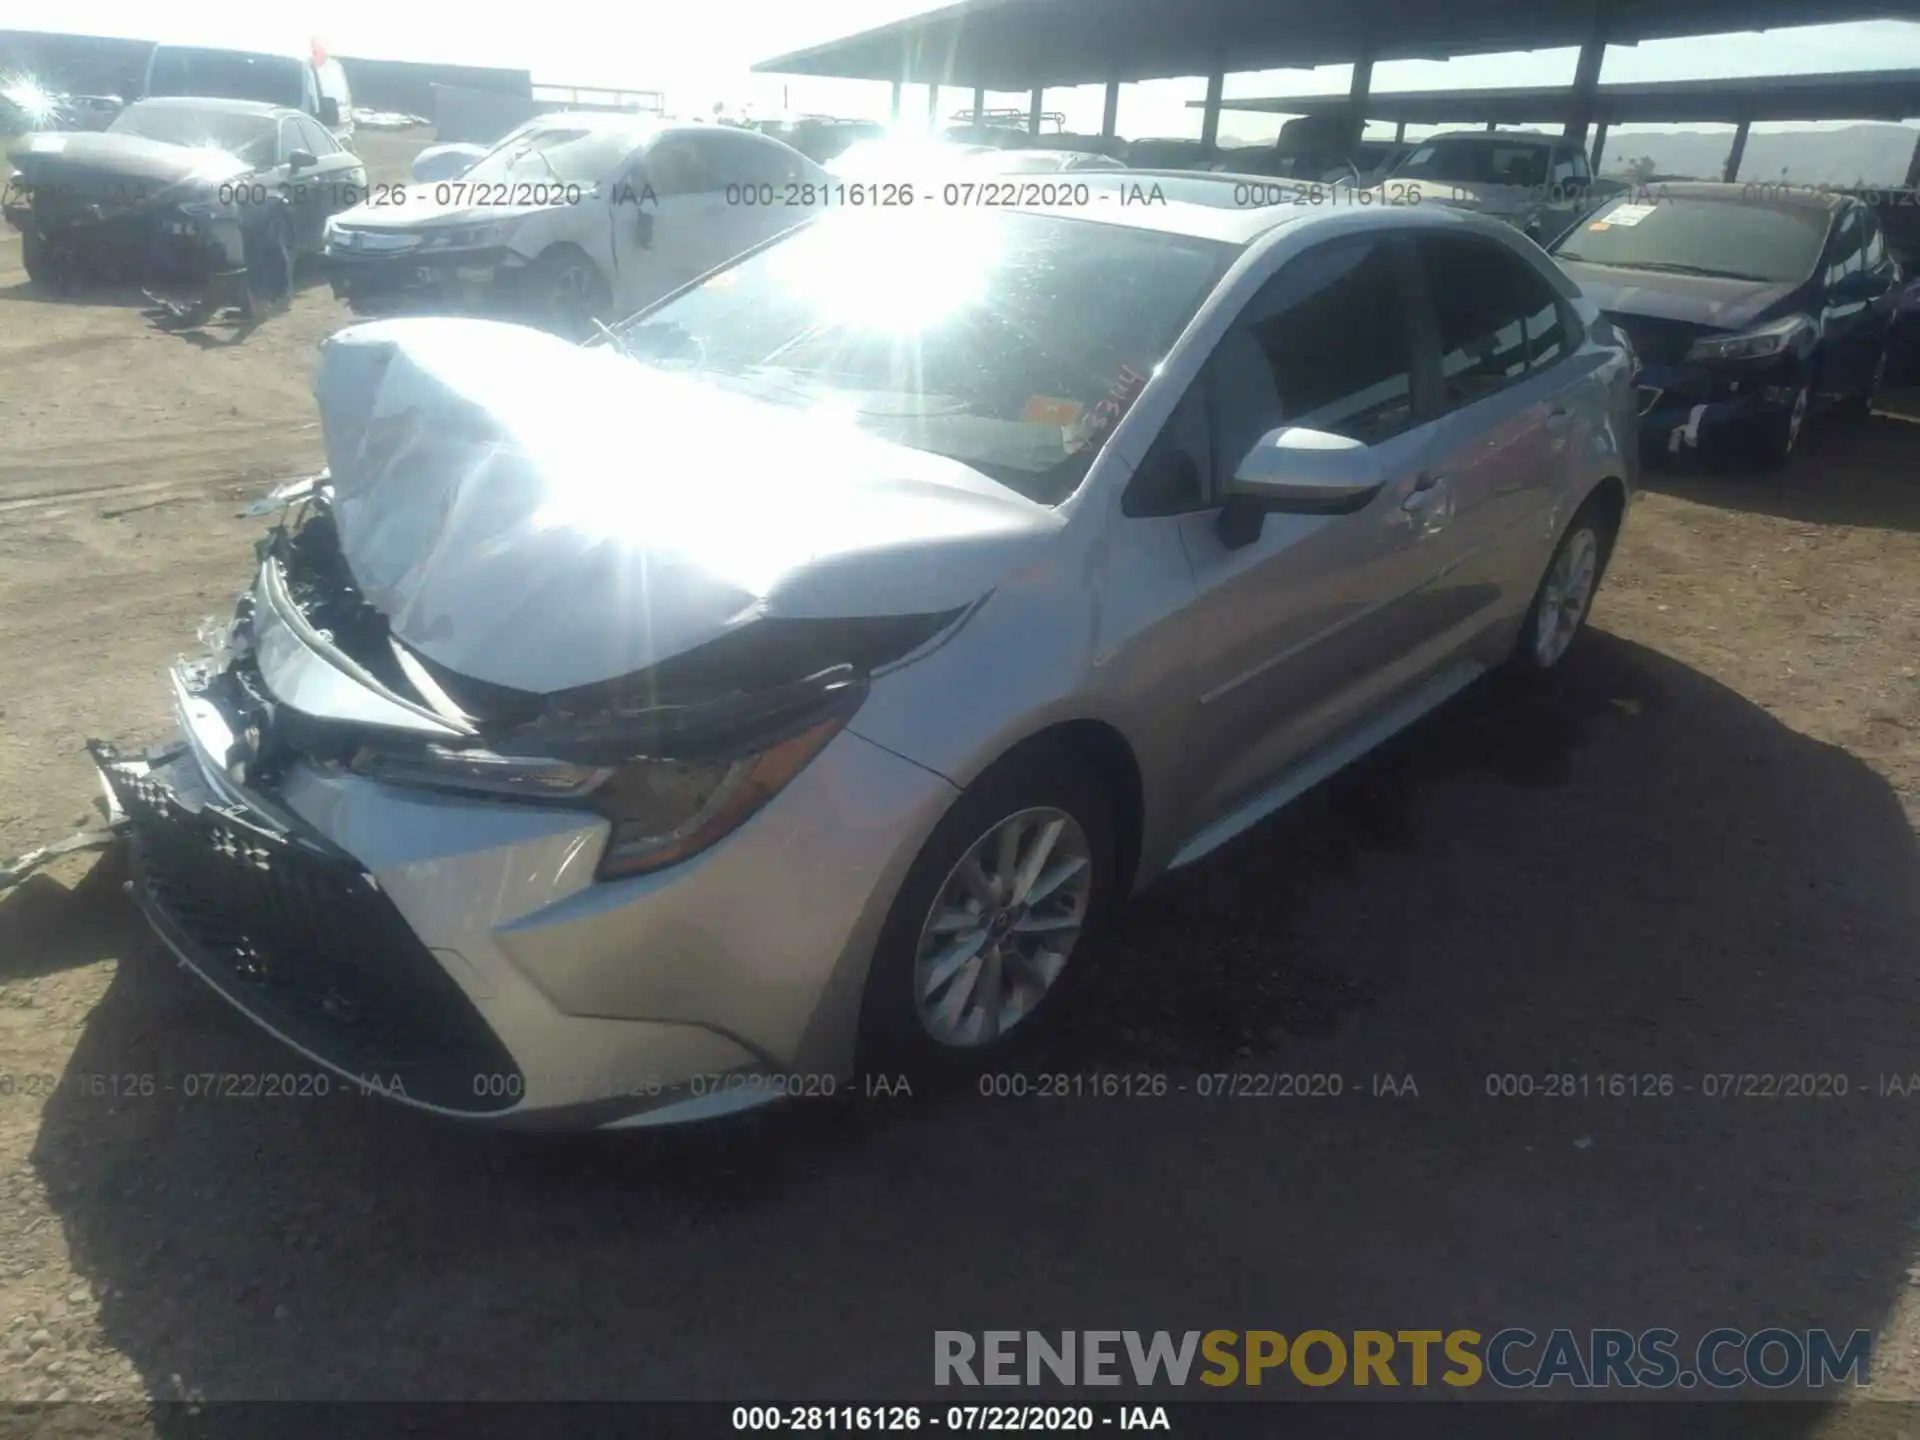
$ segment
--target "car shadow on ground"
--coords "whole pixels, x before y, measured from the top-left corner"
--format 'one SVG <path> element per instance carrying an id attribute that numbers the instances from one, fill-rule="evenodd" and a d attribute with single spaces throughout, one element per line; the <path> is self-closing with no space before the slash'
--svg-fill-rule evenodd
<path id="1" fill-rule="evenodd" d="M 1799 452 L 1785 469 L 1764 474 L 1732 465 L 1722 468 L 1672 462 L 1642 470 L 1642 487 L 1708 505 L 1812 524 L 1855 526 L 1912 532 L 1920 529 L 1920 419 L 1879 412 L 1864 421 L 1849 423 L 1818 419 L 1808 423 Z"/>
<path id="2" fill-rule="evenodd" d="M 1843 751 L 1808 739 L 1699 673 L 1640 646 L 1595 633 L 1540 690 L 1483 685 L 1226 850 L 1125 907 L 1070 1016 L 1008 1079 L 936 1100 L 841 1096 L 687 1133 L 548 1139 L 460 1130 L 344 1093 L 305 1099 L 190 1099 L 188 1077 L 305 1069 L 188 983 L 143 940 L 124 902 L 74 891 L 73 918 L 110 903 L 120 918 L 71 957 L 122 959 L 71 1060 L 69 1082 L 49 1101 L 32 1155 L 105 1329 L 161 1398 L 674 1398 L 930 1396 L 934 1329 L 1199 1328 L 1629 1328 L 1874 1328 L 1907 1283 L 1920 1178 L 1920 1099 L 1882 1098 L 1880 1077 L 1917 1068 L 1911 1030 L 1919 1001 L 1920 857 L 1903 811 L 1885 781 Z M 1204 1075 L 1231 1069 L 1338 1078 L 1338 1095 L 1207 1097 Z M 1820 1098 L 1735 1098 L 1718 1076 L 1825 1075 Z M 1721 1434 L 1807 1434 L 1813 1421 L 1781 1409 L 1761 1423 L 1747 1410 Z M 1088 1094 L 1094 1071 L 1131 1078 L 1132 1098 Z M 1547 1075 L 1587 1076 L 1549 1099 Z M 1643 1097 L 1600 1095 L 1617 1075 Z M 1264 1399 L 1306 1393 L 1280 1380 Z"/>

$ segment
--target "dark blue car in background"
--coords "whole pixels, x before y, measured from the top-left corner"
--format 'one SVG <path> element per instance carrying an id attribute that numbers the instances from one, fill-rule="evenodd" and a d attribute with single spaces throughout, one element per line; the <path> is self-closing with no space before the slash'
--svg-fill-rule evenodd
<path id="1" fill-rule="evenodd" d="M 1777 467 L 1792 455 L 1809 415 L 1865 417 L 1884 378 L 1902 278 L 1877 217 L 1858 197 L 1811 187 L 1699 182 L 1638 187 L 1604 203 L 1549 248 L 1557 260 L 1633 344 L 1641 359 L 1641 445 L 1647 459 L 1684 455 Z"/>

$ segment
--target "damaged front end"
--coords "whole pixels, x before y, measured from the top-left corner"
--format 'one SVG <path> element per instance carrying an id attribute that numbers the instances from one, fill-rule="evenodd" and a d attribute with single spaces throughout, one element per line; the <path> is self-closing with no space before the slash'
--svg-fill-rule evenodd
<path id="1" fill-rule="evenodd" d="M 259 573 L 227 626 L 212 629 L 208 654 L 172 669 L 180 745 L 138 757 L 96 741 L 90 747 L 133 848 L 133 892 L 155 929 L 192 970 L 268 1030 L 375 1091 L 469 1118 L 511 1108 L 523 1085 L 475 1078 L 518 1075 L 517 1063 L 431 945 L 417 934 L 366 864 L 301 810 L 300 782 L 345 777 L 440 797 L 452 807 L 513 805 L 572 812 L 603 836 L 593 882 L 651 874 L 702 853 L 745 824 L 840 732 L 864 697 L 869 676 L 939 638 L 962 618 L 957 613 L 860 621 L 764 621 L 621 680 L 540 696 L 455 674 L 401 642 L 360 590 L 341 550 L 326 476 L 276 492 L 284 514 L 259 547 Z"/>

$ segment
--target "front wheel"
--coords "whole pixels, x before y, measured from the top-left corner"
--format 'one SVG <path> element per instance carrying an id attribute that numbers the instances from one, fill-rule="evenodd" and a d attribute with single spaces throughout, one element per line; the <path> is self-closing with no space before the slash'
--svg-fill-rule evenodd
<path id="1" fill-rule="evenodd" d="M 1112 809 L 1097 779 L 1071 754 L 1037 748 L 995 765 L 966 791 L 937 825 L 907 874 L 879 937 L 863 998 L 860 1026 L 862 1070 L 900 1074 L 930 1082 L 976 1072 L 1026 1038 L 1086 965 L 1085 949 L 1116 887 Z"/>
<path id="2" fill-rule="evenodd" d="M 1753 434 L 1752 460 L 1756 468 L 1765 471 L 1779 470 L 1787 464 L 1797 449 L 1811 402 L 1811 385 L 1803 380 L 1787 410 L 1761 418 Z"/>
<path id="3" fill-rule="evenodd" d="M 1865 389 L 1836 402 L 1831 413 L 1837 418 L 1849 421 L 1861 421 L 1870 417 L 1876 399 L 1887 378 L 1890 344 L 1883 344 Z"/>
<path id="4" fill-rule="evenodd" d="M 526 271 L 523 292 L 534 320 L 569 339 L 582 340 L 593 334 L 596 320 L 602 320 L 612 311 L 611 289 L 593 261 L 585 253 L 569 245 L 558 245 L 544 252 Z"/>
<path id="5" fill-rule="evenodd" d="M 1586 623 L 1615 539 L 1615 525 L 1601 504 L 1590 498 L 1575 514 L 1552 557 L 1525 618 L 1510 666 L 1523 674 L 1540 674 L 1557 667 Z"/>

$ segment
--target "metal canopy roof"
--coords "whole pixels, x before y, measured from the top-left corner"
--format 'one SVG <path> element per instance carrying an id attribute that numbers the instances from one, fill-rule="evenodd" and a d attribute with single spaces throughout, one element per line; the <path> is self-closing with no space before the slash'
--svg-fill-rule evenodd
<path id="1" fill-rule="evenodd" d="M 939 10 L 762 62 L 755 71 L 1019 90 L 1045 85 L 1068 85 L 1350 63 L 1368 47 L 1376 61 L 1579 46 L 1592 35 L 1596 0 L 1346 0 L 1334 5 L 1324 0 L 962 0 Z M 1920 19 L 1920 0 L 1598 0 L 1610 43 L 1871 19 Z"/>
<path id="2" fill-rule="evenodd" d="M 1600 85 L 1595 96 L 1592 120 L 1605 124 L 1698 122 L 1859 120 L 1901 120 L 1920 115 L 1920 69 L 1792 76 Z M 1497 123 L 1510 125 L 1549 120 L 1565 113 L 1569 102 L 1568 86 L 1372 93 L 1363 107 L 1369 120 L 1435 125 Z M 1341 114 L 1347 109 L 1347 95 L 1312 95 L 1222 100 L 1222 109 L 1296 115 Z"/>

